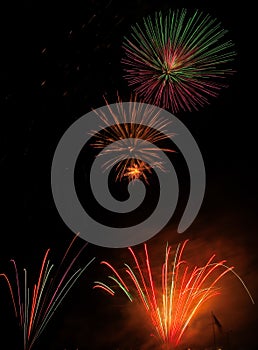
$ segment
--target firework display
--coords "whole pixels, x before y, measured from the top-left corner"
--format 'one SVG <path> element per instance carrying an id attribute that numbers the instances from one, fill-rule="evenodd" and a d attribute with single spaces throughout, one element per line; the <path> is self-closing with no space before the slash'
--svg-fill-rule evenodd
<path id="1" fill-rule="evenodd" d="M 166 126 L 171 122 L 160 116 L 155 107 L 140 102 L 136 103 L 137 97 L 131 98 L 131 106 L 127 116 L 119 95 L 115 110 L 110 107 L 107 101 L 106 102 L 113 120 L 114 124 L 110 126 L 110 121 L 103 112 L 96 112 L 105 128 L 105 132 L 92 133 L 97 140 L 91 145 L 95 148 L 102 149 L 97 157 L 103 157 L 103 167 L 104 171 L 109 169 L 115 166 L 116 176 L 116 181 L 120 181 L 126 177 L 129 181 L 141 178 L 148 184 L 147 175 L 151 172 L 151 168 L 158 168 L 163 171 L 167 170 L 159 155 L 160 152 L 175 152 L 169 148 L 155 147 L 150 145 L 166 139 L 171 135 L 166 132 Z M 105 156 L 115 155 L 106 161 Z M 138 120 L 140 115 L 140 123 Z M 130 119 L 130 123 L 126 122 Z"/>
<path id="2" fill-rule="evenodd" d="M 95 258 L 92 259 L 82 268 L 72 271 L 74 265 L 80 255 L 87 245 L 86 242 L 71 260 L 67 261 L 69 253 L 77 237 L 75 236 L 69 245 L 56 272 L 53 273 L 54 266 L 49 260 L 50 249 L 46 250 L 39 272 L 37 281 L 33 286 L 31 290 L 28 285 L 27 270 L 24 268 L 24 278 L 21 282 L 18 270 L 15 260 L 10 260 L 14 267 L 15 277 L 15 281 L 13 284 L 10 279 L 5 273 L 1 273 L 0 276 L 7 282 L 11 297 L 15 314 L 23 331 L 23 337 L 24 341 L 23 350 L 30 350 L 36 341 L 40 336 L 69 291 L 82 274 Z"/>
<path id="3" fill-rule="evenodd" d="M 2 232 L 0 248 L 0 349 L 15 350 L 209 350 L 258 349 L 257 330 L 258 323 L 256 302 L 258 286 L 256 172 L 255 118 L 249 115 L 237 118 L 243 106 L 254 105 L 254 100 L 250 98 L 253 85 L 245 83 L 254 77 L 249 68 L 253 67 L 255 47 L 249 43 L 252 36 L 250 6 L 239 2 L 198 2 L 90 0 L 62 3 L 55 9 L 52 2 L 42 2 L 39 8 L 34 1 L 19 2 L 19 7 L 5 1 L 1 46 L 2 63 L 0 100 L 3 107 L 0 164 L 1 168 Z M 38 247 L 43 247 L 41 254 L 37 255 Z"/>
<path id="4" fill-rule="evenodd" d="M 132 34 L 124 39 L 123 46 L 125 56 L 122 60 L 125 72 L 125 78 L 135 91 L 145 102 L 150 103 L 169 109 L 173 112 L 197 110 L 209 102 L 209 97 L 217 97 L 220 89 L 227 86 L 223 79 L 234 72 L 226 65 L 234 59 L 233 41 L 223 39 L 228 30 L 223 29 L 218 21 L 196 9 L 193 13 L 185 9 L 180 10 L 170 10 L 168 14 L 164 15 L 160 12 L 156 12 L 154 18 L 150 16 L 143 19 L 143 25 L 136 24 L 132 27 Z"/>
<path id="5" fill-rule="evenodd" d="M 134 261 L 134 268 L 125 262 L 125 272 L 129 278 L 123 278 L 119 272 L 108 262 L 102 261 L 103 265 L 107 266 L 112 273 L 108 278 L 113 282 L 114 286 L 110 286 L 102 282 L 96 281 L 93 288 L 99 288 L 114 296 L 115 294 L 115 286 L 119 287 L 125 294 L 131 302 L 138 301 L 143 306 L 151 321 L 156 337 L 161 343 L 169 348 L 173 348 L 178 346 L 187 328 L 204 303 L 210 299 L 220 294 L 220 289 L 218 283 L 227 273 L 232 272 L 241 282 L 253 302 L 251 295 L 241 278 L 233 271 L 233 267 L 229 267 L 225 265 L 226 261 L 215 261 L 215 254 L 211 256 L 203 266 L 191 266 L 183 257 L 184 250 L 188 240 L 178 245 L 172 260 L 171 261 L 172 247 L 167 245 L 165 253 L 165 259 L 160 272 L 161 279 L 156 281 L 153 273 L 146 242 L 144 245 L 145 261 L 142 265 L 131 247 L 129 249 Z"/>

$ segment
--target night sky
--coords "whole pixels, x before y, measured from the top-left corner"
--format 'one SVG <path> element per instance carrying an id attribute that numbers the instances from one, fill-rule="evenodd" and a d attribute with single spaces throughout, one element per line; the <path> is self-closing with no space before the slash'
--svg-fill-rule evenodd
<path id="1" fill-rule="evenodd" d="M 35 2 L 31 1 L 9 2 L 1 6 L 1 37 L 0 94 L 1 116 L 0 142 L 1 208 L 0 272 L 10 273 L 10 279 L 14 280 L 9 260 L 15 259 L 20 270 L 26 267 L 32 281 L 36 279 L 45 250 L 51 247 L 51 261 L 57 265 L 74 234 L 64 223 L 58 213 L 52 197 L 50 178 L 51 164 L 55 149 L 62 135 L 72 123 L 92 109 L 105 105 L 103 95 L 111 103 L 116 102 L 117 91 L 124 102 L 128 101 L 132 92 L 123 77 L 121 61 L 123 54 L 121 46 L 124 37 L 130 33 L 130 26 L 156 11 L 180 8 L 199 9 L 217 18 L 228 31 L 228 38 L 234 42 L 237 55 L 232 68 L 237 72 L 228 79 L 229 87 L 221 90 L 219 97 L 210 100 L 210 104 L 195 112 L 182 112 L 175 114 L 192 133 L 203 155 L 207 176 L 207 186 L 203 204 L 195 221 L 185 233 L 179 235 L 176 230 L 189 188 L 187 172 L 179 153 L 173 158 L 178 174 L 182 196 L 175 214 L 163 231 L 149 241 L 149 249 L 153 257 L 153 263 L 162 261 L 166 242 L 174 245 L 186 238 L 190 238 L 188 258 L 204 261 L 214 252 L 222 259 L 226 260 L 245 281 L 254 299 L 258 302 L 257 209 L 257 172 L 256 167 L 257 151 L 255 119 L 252 98 L 249 94 L 250 82 L 250 47 L 245 39 L 250 29 L 243 21 L 250 9 L 235 2 L 215 1 L 160 1 L 79 0 L 68 3 Z M 119 269 L 130 256 L 127 249 L 113 249 L 100 247 L 89 244 L 77 262 L 80 266 L 88 262 L 92 257 L 96 259 L 68 295 L 35 346 L 34 350 L 139 349 L 155 349 L 149 337 L 150 329 L 136 308 L 132 307 L 123 296 L 112 297 L 92 288 L 94 280 L 105 280 L 106 274 L 98 263 L 103 259 L 110 261 Z M 252 304 L 240 284 L 235 279 L 228 279 L 223 286 L 222 295 L 204 308 L 188 333 L 184 348 L 203 349 L 212 345 L 212 333 L 209 319 L 211 308 L 220 320 L 231 345 L 228 349 L 258 349 L 258 343 L 256 334 L 258 325 L 257 306 Z M 0 349 L 22 350 L 22 339 L 13 311 L 5 282 L 0 279 Z M 110 217 L 106 214 L 101 218 L 118 226 L 137 219 L 138 217 Z M 78 168 L 77 191 L 83 191 L 83 178 L 79 172 L 88 170 L 83 158 Z M 95 207 L 86 195 L 81 194 L 84 205 L 94 212 Z M 149 196 L 156 196 L 155 175 L 149 187 Z M 123 195 L 124 188 L 121 184 L 113 190 Z M 143 211 L 153 210 L 151 199 Z M 85 242 L 79 238 L 77 247 Z M 141 252 L 142 244 L 137 249 Z"/>

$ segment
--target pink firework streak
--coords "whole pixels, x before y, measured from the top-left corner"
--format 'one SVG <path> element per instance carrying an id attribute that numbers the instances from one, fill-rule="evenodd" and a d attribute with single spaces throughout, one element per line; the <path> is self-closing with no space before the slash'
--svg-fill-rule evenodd
<path id="1" fill-rule="evenodd" d="M 20 281 L 18 270 L 15 260 L 11 260 L 15 273 L 15 282 L 13 285 L 9 278 L 5 273 L 1 273 L 0 275 L 7 283 L 13 304 L 15 315 L 23 332 L 23 350 L 31 350 L 36 341 L 40 336 L 67 294 L 78 279 L 89 265 L 95 258 L 94 258 L 82 268 L 78 269 L 72 273 L 72 268 L 87 244 L 85 243 L 67 265 L 65 264 L 69 253 L 78 235 L 76 235 L 69 245 L 55 274 L 53 276 L 52 272 L 54 265 L 50 263 L 49 257 L 50 249 L 46 251 L 42 261 L 37 281 L 31 290 L 28 286 L 27 279 L 27 270 L 24 268 L 24 285 Z"/>

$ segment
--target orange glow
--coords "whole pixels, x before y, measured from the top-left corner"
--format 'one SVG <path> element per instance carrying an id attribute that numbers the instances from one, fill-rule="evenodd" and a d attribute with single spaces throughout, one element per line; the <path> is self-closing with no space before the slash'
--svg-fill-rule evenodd
<path id="1" fill-rule="evenodd" d="M 144 261 L 141 265 L 133 249 L 129 247 L 134 263 L 134 268 L 131 268 L 128 264 L 124 264 L 126 268 L 125 271 L 129 278 L 128 280 L 122 278 L 118 272 L 110 263 L 103 262 L 115 275 L 109 277 L 126 295 L 132 302 L 139 301 L 149 318 L 153 327 L 155 337 L 164 349 L 174 349 L 179 345 L 186 330 L 206 302 L 211 299 L 220 294 L 220 289 L 218 283 L 224 276 L 230 272 L 239 279 L 246 290 L 252 302 L 254 302 L 244 283 L 238 275 L 233 271 L 233 267 L 229 267 L 225 265 L 226 260 L 215 261 L 215 253 L 210 257 L 204 265 L 200 266 L 191 265 L 182 257 L 188 240 L 178 245 L 174 253 L 174 257 L 171 261 L 172 247 L 167 245 L 165 253 L 165 260 L 161 267 L 160 276 L 160 280 L 155 279 L 152 269 L 151 262 L 146 244 L 144 244 Z M 105 289 L 109 294 L 115 295 L 115 290 L 101 282 L 95 282 L 95 288 Z"/>

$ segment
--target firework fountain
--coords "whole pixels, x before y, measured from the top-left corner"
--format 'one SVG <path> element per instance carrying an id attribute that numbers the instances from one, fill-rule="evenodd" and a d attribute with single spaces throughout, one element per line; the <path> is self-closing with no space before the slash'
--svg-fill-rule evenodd
<path id="1" fill-rule="evenodd" d="M 242 280 L 233 270 L 233 266 L 229 267 L 226 265 L 226 260 L 216 261 L 214 253 L 203 266 L 192 266 L 182 257 L 188 240 L 178 244 L 174 257 L 171 261 L 172 246 L 166 245 L 165 258 L 161 268 L 161 281 L 154 280 L 154 276 L 146 243 L 144 246 L 145 261 L 142 265 L 139 259 L 133 249 L 129 248 L 131 254 L 134 262 L 134 268 L 125 263 L 125 273 L 130 278 L 123 278 L 121 274 L 108 262 L 102 260 L 101 264 L 105 265 L 112 273 L 108 278 L 113 282 L 112 286 L 102 282 L 96 281 L 93 288 L 101 289 L 114 296 L 116 292 L 114 287 L 118 286 L 132 303 L 139 302 L 142 306 L 150 319 L 155 336 L 162 347 L 166 349 L 174 349 L 179 345 L 184 335 L 187 328 L 191 322 L 197 315 L 204 303 L 220 294 L 220 289 L 217 283 L 229 273 L 233 273 L 239 280 L 247 292 L 252 302 L 254 302 L 250 293 Z"/>
<path id="2" fill-rule="evenodd" d="M 7 283 L 12 300 L 14 311 L 20 326 L 23 331 L 23 350 L 31 350 L 35 343 L 43 332 L 56 311 L 72 287 L 82 274 L 95 258 L 92 259 L 82 268 L 72 271 L 75 263 L 87 245 L 87 243 L 84 244 L 70 261 L 67 261 L 70 251 L 78 235 L 76 235 L 69 245 L 55 273 L 53 273 L 54 266 L 49 260 L 50 249 L 47 249 L 43 258 L 37 281 L 30 290 L 28 286 L 28 281 L 27 270 L 23 268 L 24 274 L 23 283 L 20 279 L 16 262 L 12 258 L 11 262 L 14 268 L 15 275 L 14 284 L 6 273 L 1 273 L 0 275 Z"/>

